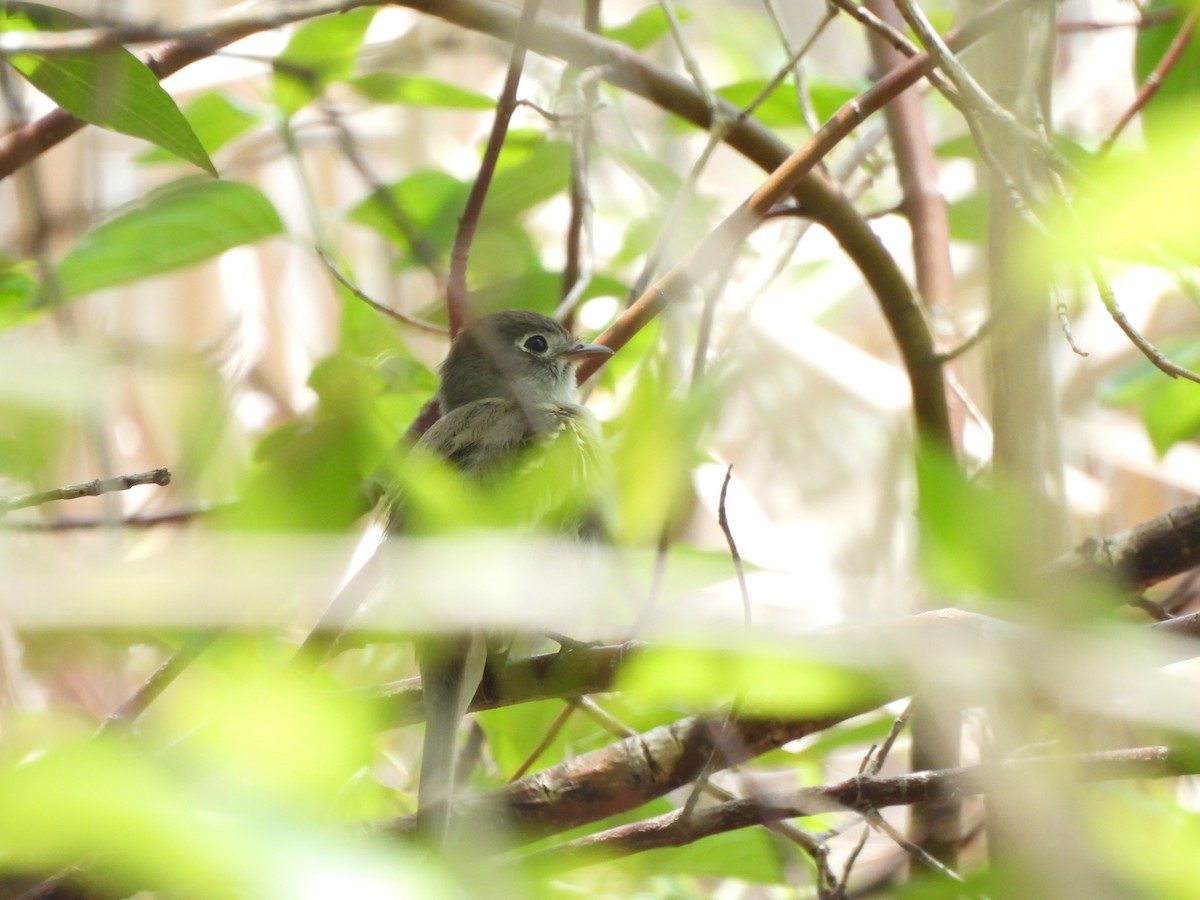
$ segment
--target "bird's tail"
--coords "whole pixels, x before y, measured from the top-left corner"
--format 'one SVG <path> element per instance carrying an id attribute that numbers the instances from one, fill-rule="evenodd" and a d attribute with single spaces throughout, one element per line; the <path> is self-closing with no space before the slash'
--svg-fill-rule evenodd
<path id="1" fill-rule="evenodd" d="M 419 643 L 417 657 L 421 673 L 426 722 L 418 791 L 417 830 L 430 846 L 444 846 L 450 833 L 450 820 L 455 784 L 457 730 L 481 681 L 487 654 L 486 640 L 476 634 L 447 637 L 432 637 Z"/>

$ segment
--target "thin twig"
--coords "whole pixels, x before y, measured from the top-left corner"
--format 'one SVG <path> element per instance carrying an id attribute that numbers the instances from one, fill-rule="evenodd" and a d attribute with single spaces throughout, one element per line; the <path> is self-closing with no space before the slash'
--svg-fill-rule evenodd
<path id="1" fill-rule="evenodd" d="M 514 38 L 505 81 L 496 106 L 495 116 L 477 175 L 468 194 L 451 249 L 451 264 L 446 286 L 447 306 L 451 335 L 456 334 L 470 317 L 470 312 L 466 276 L 470 247 L 479 222 L 488 190 L 491 184 L 512 116 L 516 108 L 517 93 L 532 32 L 541 0 L 525 0 Z"/>
<path id="2" fill-rule="evenodd" d="M 128 727 L 146 710 L 155 699 L 223 633 L 219 628 L 191 634 L 143 683 L 130 697 L 104 719 L 97 730 L 97 735 L 117 727 Z"/>
<path id="3" fill-rule="evenodd" d="M 1097 151 L 1098 156 L 1106 155 L 1125 128 L 1137 113 L 1141 111 L 1160 88 L 1164 80 L 1180 59 L 1194 32 L 1198 12 L 1193 10 L 1187 17 L 1159 61 L 1140 87 L 1133 102 L 1122 114 Z"/>
<path id="4" fill-rule="evenodd" d="M 726 499 L 732 473 L 732 463 L 727 468 L 720 492 L 718 503 L 718 523 L 725 537 L 737 577 L 743 607 L 744 623 L 748 628 L 752 624 L 750 599 L 746 582 L 743 564 L 734 539 L 728 520 L 726 509 Z"/>
<path id="5" fill-rule="evenodd" d="M 916 859 L 932 870 L 958 883 L 964 883 L 964 879 L 958 874 L 933 856 L 922 847 L 911 841 L 896 829 L 878 812 L 871 812 L 866 815 L 866 820 L 872 825 L 885 833 L 898 845 Z"/>
<path id="6" fill-rule="evenodd" d="M 578 700 L 573 698 L 567 701 L 551 723 L 546 729 L 540 740 L 508 778 L 506 782 L 511 783 L 523 777 L 542 755 L 558 735 L 578 706 Z"/>
<path id="7" fill-rule="evenodd" d="M 343 287 L 375 310 L 399 323 L 430 333 L 444 336 L 448 335 L 448 329 L 401 313 L 375 300 L 355 286 L 339 269 L 321 246 L 315 244 L 313 249 L 332 277 Z"/>
<path id="8" fill-rule="evenodd" d="M 147 485 L 167 486 L 171 480 L 170 472 L 165 466 L 147 471 L 121 475 L 103 479 L 96 479 L 85 483 L 69 485 L 42 492 L 34 493 L 7 499 L 0 498 L 0 514 L 16 509 L 29 507 L 57 501 L 70 500 L 88 496 L 98 496 L 113 492 L 128 490 L 136 486 Z"/>

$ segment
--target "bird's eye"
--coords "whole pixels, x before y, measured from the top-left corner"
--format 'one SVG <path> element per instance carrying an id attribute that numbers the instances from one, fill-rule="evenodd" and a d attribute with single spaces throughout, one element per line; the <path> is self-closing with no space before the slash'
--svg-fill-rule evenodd
<path id="1" fill-rule="evenodd" d="M 526 338 L 523 344 L 524 348 L 532 353 L 539 354 L 545 353 L 548 349 L 548 343 L 546 338 L 539 334 L 535 334 Z"/>

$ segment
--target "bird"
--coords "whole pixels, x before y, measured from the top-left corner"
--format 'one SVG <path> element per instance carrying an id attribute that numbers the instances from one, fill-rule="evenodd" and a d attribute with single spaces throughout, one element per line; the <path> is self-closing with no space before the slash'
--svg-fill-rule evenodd
<path id="1" fill-rule="evenodd" d="M 595 496 L 603 482 L 606 462 L 599 423 L 589 410 L 575 402 L 577 366 L 582 360 L 612 355 L 610 347 L 581 341 L 557 321 L 532 311 L 513 309 L 484 315 L 467 323 L 454 338 L 440 369 L 436 400 L 442 415 L 417 441 L 412 454 L 443 461 L 479 492 L 479 502 L 506 506 L 505 525 L 577 534 L 589 529 Z M 417 833 L 429 844 L 440 847 L 449 841 L 451 804 L 454 795 L 456 731 L 481 680 L 487 656 L 487 636 L 479 632 L 425 637 L 416 643 L 426 712 L 425 736 L 418 784 Z M 404 514 L 395 517 L 396 529 L 403 529 Z"/>

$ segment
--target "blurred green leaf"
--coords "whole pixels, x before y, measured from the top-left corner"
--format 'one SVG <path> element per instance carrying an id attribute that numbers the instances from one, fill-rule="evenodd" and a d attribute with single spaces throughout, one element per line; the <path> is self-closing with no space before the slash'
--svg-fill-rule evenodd
<path id="1" fill-rule="evenodd" d="M 237 182 L 187 179 L 167 185 L 142 198 L 114 218 L 83 236 L 58 264 L 57 275 L 62 295 L 71 297 L 182 268 L 236 247 L 282 232 L 283 225 L 273 206 L 255 187 Z"/>
<path id="2" fill-rule="evenodd" d="M 494 177 L 489 187 L 482 214 L 482 221 L 505 222 L 560 193 L 564 192 L 569 184 L 571 151 L 568 141 L 547 139 L 543 133 L 530 131 L 513 131 L 508 134 L 498 160 Z"/>
<path id="3" fill-rule="evenodd" d="M 1200 386 L 1184 379 L 1171 379 L 1147 360 L 1139 356 L 1137 360 L 1104 385 L 1101 391 L 1101 401 L 1113 405 L 1135 405 L 1139 408 L 1144 426 L 1157 453 L 1162 457 L 1174 444 L 1200 436 Z M 1200 365 L 1200 338 L 1173 340 L 1161 348 L 1178 364 L 1194 369 Z"/>
<path id="4" fill-rule="evenodd" d="M 784 861 L 780 846 L 765 830 L 746 828 L 710 836 L 679 847 L 656 849 L 624 859 L 614 864 L 624 868 L 634 868 L 646 876 L 671 874 L 698 878 L 731 879 L 757 884 L 783 884 L 785 880 Z M 799 850 L 793 847 L 795 857 L 799 862 Z"/>
<path id="5" fill-rule="evenodd" d="M 151 71 L 132 54 L 121 47 L 76 53 L 38 55 L 19 53 L 6 55 L 6 61 L 36 88 L 65 110 L 85 121 L 103 128 L 146 140 L 197 166 L 213 176 L 218 173 L 185 117 Z M 32 3 L 6 2 L 0 6 L 0 31 L 60 31 L 90 27 L 87 20 L 59 9 Z"/>
<path id="6" fill-rule="evenodd" d="M 824 122 L 833 116 L 841 107 L 871 86 L 871 82 L 866 79 L 852 79 L 844 83 L 815 78 L 807 85 L 810 100 L 819 121 Z"/>
<path id="7" fill-rule="evenodd" d="M 307 21 L 295 30 L 286 47 L 273 63 L 272 99 L 285 116 L 291 116 L 324 90 L 331 83 L 345 78 L 353 72 L 360 46 L 376 11 L 371 6 Z"/>
<path id="8" fill-rule="evenodd" d="M 383 387 L 380 371 L 369 361 L 337 354 L 324 359 L 315 366 L 308 382 L 318 395 L 318 405 L 310 421 L 290 421 L 261 438 L 239 504 L 214 518 L 225 527 L 264 530 L 342 531 L 369 510 L 371 503 L 362 488 L 399 435 L 394 423 L 381 414 L 377 402 Z"/>
<path id="9" fill-rule="evenodd" d="M 496 103 L 485 95 L 430 77 L 381 71 L 353 77 L 348 80 L 350 86 L 367 98 L 377 103 L 403 104 L 411 106 L 482 110 L 492 109 Z"/>
<path id="10" fill-rule="evenodd" d="M 804 123 L 800 111 L 794 86 L 786 80 L 774 87 L 770 93 L 754 110 L 753 117 L 768 127 L 803 127 Z M 761 79 L 730 84 L 716 90 L 717 95 L 726 100 L 739 109 L 744 109 L 758 97 L 767 84 L 766 80 Z"/>
<path id="11" fill-rule="evenodd" d="M 608 39 L 622 43 L 636 50 L 644 50 L 669 32 L 669 24 L 665 14 L 659 5 L 651 5 L 642 8 L 630 19 L 622 25 L 602 29 L 602 35 Z M 672 10 L 680 23 L 688 21 L 692 18 L 692 12 L 681 5 L 673 5 Z"/>
<path id="12" fill-rule="evenodd" d="M 35 267 L 31 261 L 9 259 L 0 254 L 0 331 L 27 321 L 38 313 L 39 295 L 38 284 L 34 277 Z"/>
<path id="13" fill-rule="evenodd" d="M 476 719 L 486 735 L 489 751 L 496 764 L 500 783 L 506 781 L 526 759 L 562 712 L 565 704 L 560 699 L 520 704 L 476 714 Z M 530 767 L 534 771 L 611 743 L 613 737 L 601 728 L 588 716 L 576 713 L 558 730 L 553 739 Z"/>
<path id="14" fill-rule="evenodd" d="M 961 471 L 954 462 L 937 449 L 926 449 L 918 455 L 918 512 L 920 560 L 921 571 L 935 591 L 975 594 L 996 598 L 1018 597 L 1026 586 L 1035 561 L 1024 558 L 1022 548 L 1031 513 L 1027 504 L 1016 492 L 971 481 Z"/>
<path id="15" fill-rule="evenodd" d="M 472 308 L 481 313 L 519 307 L 550 315 L 560 302 L 562 288 L 561 273 L 542 269 L 538 260 L 528 260 L 527 266 L 517 267 L 516 277 L 487 284 L 471 293 Z M 624 283 L 605 276 L 594 276 L 581 296 L 584 300 L 605 296 L 624 298 L 627 288 Z"/>
<path id="16" fill-rule="evenodd" d="M 1026 249 L 1030 260 L 1040 260 L 1043 266 L 1054 267 L 1064 259 L 1079 262 L 1096 255 L 1161 265 L 1163 252 L 1193 264 L 1200 262 L 1200 217 L 1179 215 L 1179 211 L 1200 208 L 1200 180 L 1185 175 L 1200 168 L 1200 124 L 1191 109 L 1164 109 L 1162 135 L 1152 152 L 1114 152 L 1105 158 L 1095 160 L 1083 170 L 1097 189 L 1082 189 L 1074 202 L 1074 213 L 1060 210 L 1052 222 L 1060 241 L 1054 242 L 1037 236 Z"/>
<path id="17" fill-rule="evenodd" d="M 211 154 L 259 122 L 262 117 L 233 96 L 223 91 L 209 91 L 198 96 L 183 107 L 183 113 L 207 153 Z M 176 161 L 178 156 L 161 148 L 155 148 L 138 156 L 136 161 L 144 164 Z"/>
<path id="18" fill-rule="evenodd" d="M 693 391 L 682 397 L 674 395 L 648 364 L 643 363 L 643 373 L 634 387 L 628 403 L 613 423 L 612 453 L 616 468 L 616 537 L 625 544 L 654 543 L 674 519 L 690 487 L 690 473 L 695 463 L 695 453 L 712 408 L 712 398 L 706 390 Z"/>
<path id="19" fill-rule="evenodd" d="M 951 239 L 973 243 L 981 246 L 986 243 L 988 236 L 989 200 L 982 191 L 976 191 L 949 204 L 948 215 Z"/>
<path id="20" fill-rule="evenodd" d="M 443 172 L 427 170 L 417 172 L 388 186 L 385 194 L 376 191 L 350 209 L 345 215 L 349 220 L 373 229 L 408 251 L 401 261 L 402 266 L 420 265 L 420 258 L 414 249 L 414 243 L 421 242 L 437 260 L 444 260 L 448 254 L 469 190 L 468 185 Z"/>
<path id="21" fill-rule="evenodd" d="M 1132 895 L 1177 900 L 1194 896 L 1196 883 L 1200 883 L 1200 859 L 1193 850 L 1200 839 L 1200 814 L 1182 808 L 1170 795 L 1129 785 L 1114 784 L 1089 796 L 1084 811 L 1083 820 L 1095 841 L 1097 858 L 1104 859 L 1112 874 L 1120 879 Z"/>
<path id="22" fill-rule="evenodd" d="M 1179 114 L 1190 114 L 1200 96 L 1200 42 L 1194 34 L 1159 85 L 1155 94 L 1141 110 L 1139 116 L 1147 145 L 1153 150 L 1165 142 L 1168 149 L 1172 143 L 1172 132 Z M 1134 71 L 1138 84 L 1144 84 L 1161 60 L 1183 25 L 1186 17 L 1182 12 L 1176 18 L 1137 28 L 1134 61 Z M 1175 0 L 1152 0 L 1145 9 L 1145 14 L 1152 16 L 1168 9 L 1180 9 Z"/>
<path id="23" fill-rule="evenodd" d="M 172 703 L 164 705 L 155 717 L 156 726 L 170 733 L 187 734 L 186 754 L 221 773 L 221 786 L 212 789 L 216 797 L 235 805 L 248 785 L 258 802 L 323 818 L 349 778 L 372 762 L 374 735 L 385 724 L 373 720 L 369 705 L 332 692 L 315 690 L 308 677 L 285 669 L 286 653 L 276 661 L 263 658 L 280 650 L 248 639 L 227 641 L 210 650 L 173 689 Z"/>
<path id="24" fill-rule="evenodd" d="M 237 897 L 238 887 L 252 873 L 257 852 L 241 842 L 245 835 L 207 813 L 194 795 L 165 771 L 163 765 L 129 741 L 103 739 L 62 744 L 28 761 L 0 772 L 0 792 L 7 812 L 0 820 L 0 854 L 8 871 L 53 872 L 89 860 L 109 887 L 126 894 L 150 887 L 164 887 L 180 897 Z"/>
<path id="25" fill-rule="evenodd" d="M 740 713 L 773 717 L 818 718 L 856 714 L 870 709 L 892 698 L 884 687 L 883 677 L 877 673 L 810 655 L 773 641 L 760 639 L 737 646 L 653 646 L 635 655 L 619 672 L 617 687 L 643 703 L 709 710 L 737 702 Z"/>

